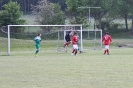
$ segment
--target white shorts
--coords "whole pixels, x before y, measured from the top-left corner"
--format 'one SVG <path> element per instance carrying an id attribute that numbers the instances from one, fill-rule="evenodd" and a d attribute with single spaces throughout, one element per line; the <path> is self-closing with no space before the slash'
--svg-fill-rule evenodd
<path id="1" fill-rule="evenodd" d="M 105 45 L 105 49 L 109 49 L 109 45 Z"/>
<path id="2" fill-rule="evenodd" d="M 78 49 L 78 45 L 73 45 L 73 49 Z"/>

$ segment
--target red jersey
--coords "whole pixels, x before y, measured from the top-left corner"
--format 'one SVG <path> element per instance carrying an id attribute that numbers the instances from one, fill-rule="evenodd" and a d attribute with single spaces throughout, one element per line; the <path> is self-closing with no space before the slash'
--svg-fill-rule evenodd
<path id="1" fill-rule="evenodd" d="M 72 38 L 72 45 L 73 45 L 77 44 L 78 40 L 78 38 L 75 34 Z"/>
<path id="2" fill-rule="evenodd" d="M 102 41 L 104 44 L 105 45 L 111 45 L 109 44 L 113 41 L 112 40 L 111 36 L 106 34 L 102 39 Z"/>

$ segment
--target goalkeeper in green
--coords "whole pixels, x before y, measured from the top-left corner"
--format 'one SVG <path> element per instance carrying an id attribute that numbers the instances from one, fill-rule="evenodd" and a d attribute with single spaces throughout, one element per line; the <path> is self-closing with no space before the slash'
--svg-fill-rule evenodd
<path id="1" fill-rule="evenodd" d="M 36 57 L 40 49 L 40 45 L 41 39 L 41 34 L 40 33 L 34 38 L 36 49 L 35 55 Z"/>

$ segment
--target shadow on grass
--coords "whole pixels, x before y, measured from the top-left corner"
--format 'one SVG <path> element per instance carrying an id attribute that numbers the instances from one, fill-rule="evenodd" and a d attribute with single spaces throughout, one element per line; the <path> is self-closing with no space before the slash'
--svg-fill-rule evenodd
<path id="1" fill-rule="evenodd" d="M 11 56 L 6 54 L 4 55 L 0 55 L 1 56 Z"/>

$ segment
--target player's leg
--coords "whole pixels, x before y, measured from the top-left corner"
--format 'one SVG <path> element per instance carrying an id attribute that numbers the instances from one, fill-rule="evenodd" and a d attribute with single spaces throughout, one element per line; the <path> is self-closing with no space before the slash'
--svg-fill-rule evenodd
<path id="1" fill-rule="evenodd" d="M 75 48 L 75 53 L 74 54 L 76 55 L 78 50 L 76 49 Z"/>
<path id="2" fill-rule="evenodd" d="M 40 49 L 40 44 L 39 46 L 37 43 L 36 48 L 35 56 L 37 56 L 38 53 Z"/>
<path id="3" fill-rule="evenodd" d="M 81 46 L 79 42 L 78 43 L 78 49 L 79 53 L 81 53 L 81 49 L 80 46 Z"/>
<path id="4" fill-rule="evenodd" d="M 77 53 L 78 49 L 78 45 L 73 45 L 73 50 L 72 52 L 75 56 Z"/>
<path id="5" fill-rule="evenodd" d="M 106 48 L 104 51 L 104 55 L 105 55 L 107 51 L 106 52 Z"/>
<path id="6" fill-rule="evenodd" d="M 70 38 L 66 38 L 68 37 L 65 38 L 66 42 L 64 45 L 64 47 L 68 46 L 71 42 Z"/>
<path id="7" fill-rule="evenodd" d="M 71 55 L 74 55 L 75 50 L 74 48 Z"/>
<path id="8" fill-rule="evenodd" d="M 110 55 L 109 52 L 109 46 L 108 44 L 107 50 L 107 54 Z"/>
<path id="9" fill-rule="evenodd" d="M 78 45 L 75 45 L 75 56 L 77 54 L 78 50 Z"/>
<path id="10" fill-rule="evenodd" d="M 107 50 L 106 51 L 107 45 L 105 45 L 104 56 L 106 54 Z"/>
<path id="11" fill-rule="evenodd" d="M 109 45 L 105 45 L 105 48 L 104 55 L 107 53 L 109 56 Z"/>
<path id="12" fill-rule="evenodd" d="M 66 47 L 68 41 L 66 36 L 65 38 L 65 42 L 66 41 L 64 44 L 64 47 Z"/>
<path id="13" fill-rule="evenodd" d="M 74 45 L 71 46 L 73 47 L 72 54 L 70 55 L 74 55 L 75 51 L 75 49 Z"/>
<path id="14" fill-rule="evenodd" d="M 65 43 L 64 46 L 64 47 L 68 46 L 71 42 L 69 41 Z"/>
<path id="15" fill-rule="evenodd" d="M 64 45 L 64 49 L 67 53 L 67 46 L 71 43 L 70 38 L 66 38 L 66 43 Z"/>

